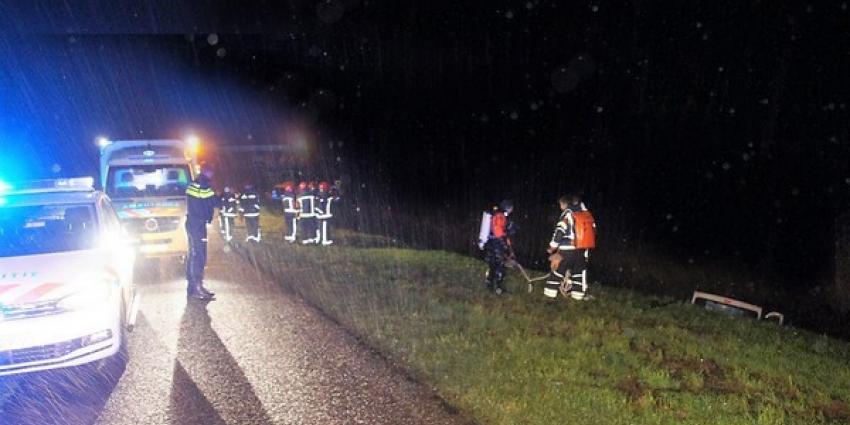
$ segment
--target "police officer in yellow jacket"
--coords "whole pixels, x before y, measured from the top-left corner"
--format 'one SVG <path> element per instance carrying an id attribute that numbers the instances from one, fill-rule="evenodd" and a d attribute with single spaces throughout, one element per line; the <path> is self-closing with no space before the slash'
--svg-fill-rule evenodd
<path id="1" fill-rule="evenodd" d="M 187 203 L 187 218 L 185 226 L 189 245 L 186 261 L 187 295 L 189 298 L 207 301 L 213 299 L 214 294 L 203 287 L 204 270 L 207 257 L 207 225 L 212 221 L 214 210 L 218 201 L 211 187 L 212 169 L 205 166 L 197 177 L 188 187 L 186 191 Z"/>

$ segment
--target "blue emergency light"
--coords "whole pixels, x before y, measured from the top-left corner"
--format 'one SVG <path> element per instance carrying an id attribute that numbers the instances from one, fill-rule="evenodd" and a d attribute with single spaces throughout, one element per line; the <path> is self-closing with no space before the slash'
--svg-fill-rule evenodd
<path id="1" fill-rule="evenodd" d="M 0 193 L 7 194 L 16 194 L 42 192 L 61 191 L 87 191 L 94 190 L 94 177 L 88 177 L 66 178 L 60 179 L 38 180 L 27 181 L 16 184 L 14 188 L 10 185 L 6 184 L 5 186 L 0 185 Z"/>

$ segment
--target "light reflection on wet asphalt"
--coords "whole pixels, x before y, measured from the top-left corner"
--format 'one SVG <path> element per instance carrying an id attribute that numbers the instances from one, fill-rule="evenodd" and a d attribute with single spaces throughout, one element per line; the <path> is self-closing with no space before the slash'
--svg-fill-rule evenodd
<path id="1" fill-rule="evenodd" d="M 424 386 L 414 383 L 301 300 L 281 291 L 276 284 L 234 253 L 224 253 L 219 239 L 211 236 L 210 261 L 207 270 L 207 286 L 218 293 L 217 300 L 208 304 L 186 301 L 181 265 L 165 260 L 139 265 L 136 280 L 143 297 L 136 330 L 129 337 L 129 362 L 104 370 L 81 367 L 0 379 L 0 424 L 357 424 L 449 424 L 466 422 L 448 409 Z"/>

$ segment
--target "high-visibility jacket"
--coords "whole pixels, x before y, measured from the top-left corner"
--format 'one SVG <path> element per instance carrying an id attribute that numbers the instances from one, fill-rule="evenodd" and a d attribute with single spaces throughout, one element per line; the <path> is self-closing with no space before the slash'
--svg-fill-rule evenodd
<path id="1" fill-rule="evenodd" d="M 234 217 L 238 214 L 239 198 L 235 193 L 231 192 L 224 192 L 221 198 L 221 214 L 226 217 Z"/>
<path id="2" fill-rule="evenodd" d="M 317 218 L 324 220 L 328 219 L 333 218 L 333 213 L 335 210 L 334 205 L 340 199 L 329 192 L 324 192 L 320 191 L 317 196 Z"/>
<path id="3" fill-rule="evenodd" d="M 258 217 L 260 213 L 260 203 L 259 198 L 256 192 L 252 190 L 248 190 L 241 195 L 239 199 L 239 212 L 245 217 Z"/>
<path id="4" fill-rule="evenodd" d="M 192 225 L 211 222 L 216 205 L 218 202 L 212 189 L 209 180 L 205 175 L 201 174 L 186 188 L 187 204 L 187 222 Z"/>
<path id="5" fill-rule="evenodd" d="M 299 212 L 299 208 L 297 207 L 295 194 L 294 191 L 284 191 L 281 197 L 284 211 L 284 213 L 291 214 L 296 214 Z"/>
<path id="6" fill-rule="evenodd" d="M 316 217 L 317 213 L 316 208 L 316 198 L 313 191 L 309 190 L 306 190 L 300 194 L 297 199 L 300 209 L 300 218 L 311 218 Z"/>
<path id="7" fill-rule="evenodd" d="M 577 205 L 572 205 L 562 212 L 557 222 L 549 247 L 564 251 L 577 249 L 576 244 L 576 221 L 574 217 L 574 213 L 579 212 L 586 212 L 588 211 L 583 202 Z M 578 247 L 579 250 L 585 247 Z M 592 225 L 595 229 L 595 224 Z"/>

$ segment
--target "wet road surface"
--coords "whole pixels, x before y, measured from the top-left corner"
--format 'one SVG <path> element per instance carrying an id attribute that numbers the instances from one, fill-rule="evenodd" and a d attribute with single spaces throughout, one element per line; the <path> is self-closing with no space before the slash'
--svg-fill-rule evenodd
<path id="1" fill-rule="evenodd" d="M 129 360 L 98 370 L 88 366 L 0 379 L 0 424 L 445 424 L 466 423 L 436 398 L 427 388 L 408 379 L 336 325 L 301 300 L 280 290 L 278 285 L 234 253 L 224 253 L 220 239 L 211 234 L 210 259 L 207 270 L 207 287 L 217 292 L 217 300 L 210 303 L 187 302 L 179 263 L 164 261 L 139 266 L 136 281 L 143 298 L 137 325 L 128 342 Z"/>

